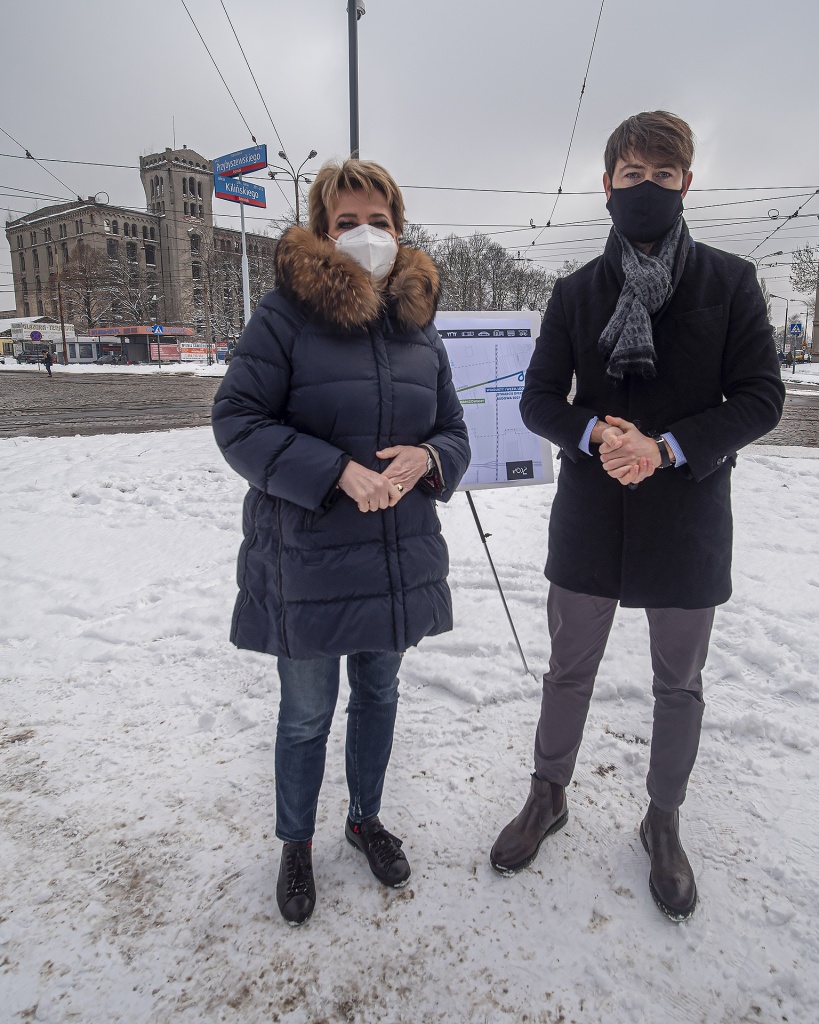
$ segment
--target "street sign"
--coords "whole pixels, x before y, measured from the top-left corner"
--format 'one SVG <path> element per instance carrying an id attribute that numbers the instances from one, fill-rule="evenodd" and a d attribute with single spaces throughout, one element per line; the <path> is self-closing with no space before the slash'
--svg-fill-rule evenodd
<path id="1" fill-rule="evenodd" d="M 263 187 L 247 181 L 238 181 L 232 178 L 214 174 L 215 197 L 229 201 L 262 208 L 266 208 L 266 202 L 265 191 Z"/>
<path id="2" fill-rule="evenodd" d="M 215 158 L 213 162 L 213 172 L 215 178 L 222 176 L 227 177 L 234 176 L 267 167 L 267 145 L 258 145 L 253 147 Z"/>
<path id="3" fill-rule="evenodd" d="M 151 332 L 156 335 L 160 335 L 163 334 L 163 326 L 159 325 L 152 325 Z"/>
<path id="4" fill-rule="evenodd" d="M 790 323 L 789 331 L 789 335 L 798 337 L 802 335 L 802 325 L 800 322 Z"/>
<path id="5" fill-rule="evenodd" d="M 35 342 L 38 342 L 42 340 L 43 336 L 40 331 L 35 330 L 30 332 L 30 339 Z"/>

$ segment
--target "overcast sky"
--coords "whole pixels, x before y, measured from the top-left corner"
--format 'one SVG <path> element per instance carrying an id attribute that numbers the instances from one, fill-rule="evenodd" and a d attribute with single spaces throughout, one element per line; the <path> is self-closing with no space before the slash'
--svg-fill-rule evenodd
<path id="1" fill-rule="evenodd" d="M 686 203 L 688 224 L 699 239 L 746 255 L 778 225 L 768 212 L 779 210 L 781 224 L 819 187 L 819 112 L 817 106 L 818 0 L 687 0 L 683 3 L 631 0 L 605 0 L 561 197 L 549 228 L 542 232 L 555 197 L 439 189 L 556 190 L 560 182 L 600 7 L 600 0 L 366 0 L 367 14 L 359 21 L 361 151 L 389 168 L 404 189 L 409 218 L 439 235 L 487 230 L 501 243 L 551 268 L 570 258 L 585 261 L 599 253 L 609 226 L 600 185 L 604 141 L 620 121 L 639 110 L 665 108 L 689 120 L 698 140 L 693 186 Z M 163 149 L 175 140 L 210 158 L 251 144 L 250 136 L 180 0 L 29 1 L 5 6 L 0 22 L 5 46 L 0 126 L 37 157 L 137 165 L 139 155 Z M 267 143 L 271 161 L 280 146 L 221 6 L 229 13 L 289 157 L 298 165 L 312 148 L 320 154 L 307 168 L 347 155 L 349 143 L 347 0 L 185 0 L 257 141 Z M 32 162 L 1 156 L 2 201 L 13 218 L 59 198 L 107 192 L 114 204 L 145 207 L 137 170 L 45 163 L 66 188 Z M 819 241 L 819 194 L 753 254 L 758 256 Z M 281 216 L 292 196 L 292 185 L 267 182 L 268 216 Z M 793 297 L 786 266 L 766 267 L 760 271 L 773 293 Z M 3 237 L 0 253 L 0 308 L 12 304 L 9 253 Z M 238 225 L 235 206 L 216 200 L 219 222 Z M 20 156 L 21 149 L 0 134 L 0 153 Z M 259 231 L 268 221 L 249 222 Z"/>

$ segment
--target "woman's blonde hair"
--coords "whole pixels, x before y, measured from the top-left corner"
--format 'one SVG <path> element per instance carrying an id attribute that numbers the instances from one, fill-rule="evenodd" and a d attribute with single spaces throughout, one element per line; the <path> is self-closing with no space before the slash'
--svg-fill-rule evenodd
<path id="1" fill-rule="evenodd" d="M 389 207 L 394 227 L 399 236 L 403 233 L 405 218 L 403 198 L 399 187 L 390 174 L 376 162 L 348 159 L 341 164 L 329 162 L 322 166 L 311 187 L 309 194 L 309 230 L 321 238 L 329 231 L 329 210 L 336 206 L 340 192 L 344 190 L 363 191 L 369 196 L 374 192 L 381 192 Z"/>

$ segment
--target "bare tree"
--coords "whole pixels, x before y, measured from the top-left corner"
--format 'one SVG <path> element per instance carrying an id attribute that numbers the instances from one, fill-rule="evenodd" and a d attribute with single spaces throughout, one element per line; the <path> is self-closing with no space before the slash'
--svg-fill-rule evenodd
<path id="1" fill-rule="evenodd" d="M 112 279 L 109 259 L 102 253 L 79 241 L 72 251 L 70 261 L 61 269 L 61 285 L 67 308 L 68 318 L 72 320 L 81 333 L 87 333 L 90 329 L 109 323 L 111 319 L 111 291 Z"/>
<path id="2" fill-rule="evenodd" d="M 819 278 L 819 248 L 815 249 L 808 244 L 804 248 L 795 250 L 792 256 L 790 282 L 795 291 L 803 293 L 812 293 L 816 291 Z"/>

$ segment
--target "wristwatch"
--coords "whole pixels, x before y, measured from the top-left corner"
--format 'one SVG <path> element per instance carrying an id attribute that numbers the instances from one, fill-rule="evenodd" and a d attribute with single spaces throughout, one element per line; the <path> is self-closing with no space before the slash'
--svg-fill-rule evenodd
<path id="1" fill-rule="evenodd" d="M 435 460 L 433 456 L 431 446 L 424 444 L 419 445 L 427 452 L 427 460 L 426 475 L 431 474 L 436 467 Z"/>
<path id="2" fill-rule="evenodd" d="M 673 466 L 673 463 L 669 455 L 666 443 L 661 434 L 651 434 L 651 438 L 657 443 L 659 452 L 661 459 L 661 469 L 669 468 Z"/>

